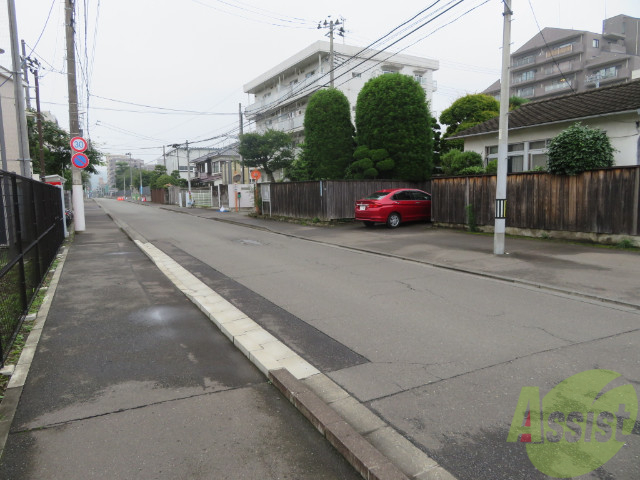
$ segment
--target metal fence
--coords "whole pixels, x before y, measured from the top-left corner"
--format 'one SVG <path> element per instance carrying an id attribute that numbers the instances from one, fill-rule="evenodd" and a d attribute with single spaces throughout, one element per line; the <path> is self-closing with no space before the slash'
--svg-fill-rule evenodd
<path id="1" fill-rule="evenodd" d="M 0 363 L 4 363 L 11 346 L 36 293 L 64 239 L 64 219 L 60 189 L 56 187 L 0 170 Z"/>

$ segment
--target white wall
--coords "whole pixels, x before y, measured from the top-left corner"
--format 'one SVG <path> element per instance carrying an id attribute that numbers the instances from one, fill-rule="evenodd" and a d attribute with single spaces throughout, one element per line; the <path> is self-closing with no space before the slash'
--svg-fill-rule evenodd
<path id="1" fill-rule="evenodd" d="M 14 101 L 14 85 L 11 79 L 7 81 L 8 73 L 6 70 L 0 68 L 0 84 L 6 81 L 0 88 L 0 95 L 2 103 L 2 115 L 4 130 L 4 136 L 6 148 L 7 168 L 8 172 L 14 172 L 20 174 L 19 149 L 19 137 L 16 116 L 16 111 Z"/>
<path id="2" fill-rule="evenodd" d="M 610 138 L 612 146 L 616 149 L 614 156 L 616 166 L 638 165 L 638 143 L 640 128 L 636 126 L 636 122 L 640 121 L 640 116 L 635 112 L 627 114 L 581 120 L 583 125 L 604 130 Z M 554 137 L 563 130 L 576 122 L 564 122 L 556 124 L 509 131 L 509 144 L 527 141 L 543 140 Z M 473 137 L 465 138 L 465 150 L 475 151 L 485 158 L 485 147 L 499 144 L 497 132 Z"/>

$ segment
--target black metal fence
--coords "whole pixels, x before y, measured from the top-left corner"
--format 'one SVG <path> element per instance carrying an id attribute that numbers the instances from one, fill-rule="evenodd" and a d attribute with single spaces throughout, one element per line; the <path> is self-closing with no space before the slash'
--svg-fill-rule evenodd
<path id="1" fill-rule="evenodd" d="M 61 191 L 56 187 L 0 170 L 0 364 L 4 362 L 17 333 L 37 291 L 64 239 L 64 233 Z"/>

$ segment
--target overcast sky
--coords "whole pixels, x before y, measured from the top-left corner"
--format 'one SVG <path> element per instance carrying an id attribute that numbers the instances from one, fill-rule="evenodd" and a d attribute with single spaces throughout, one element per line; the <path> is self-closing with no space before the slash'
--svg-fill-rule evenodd
<path id="1" fill-rule="evenodd" d="M 162 146 L 187 140 L 195 146 L 222 146 L 234 140 L 223 137 L 214 141 L 196 142 L 228 133 L 238 126 L 238 104 L 247 105 L 249 100 L 242 86 L 317 40 L 325 40 L 326 30 L 317 30 L 318 20 L 345 18 L 346 44 L 365 47 L 434 3 L 434 7 L 418 18 L 424 26 L 389 49 L 438 60 L 441 68 L 433 75 L 438 84 L 430 110 L 437 116 L 459 96 L 482 91 L 500 77 L 503 6 L 501 0 L 444 0 L 379 2 L 361 0 L 316 2 L 279 0 L 77 0 L 78 82 L 84 132 L 104 153 L 127 154 L 153 164 L 162 154 Z M 41 93 L 42 109 L 51 111 L 66 130 L 68 121 L 64 20 L 64 0 L 16 0 L 19 36 L 42 64 Z M 512 53 L 538 32 L 538 27 L 558 27 L 601 33 L 603 18 L 623 14 L 640 18 L 640 0 L 513 0 Z M 7 18 L 7 0 L 0 0 L 0 47 L 7 51 L 0 59 L 0 64 L 6 67 L 11 62 Z M 374 46 L 380 50 L 409 31 Z"/>

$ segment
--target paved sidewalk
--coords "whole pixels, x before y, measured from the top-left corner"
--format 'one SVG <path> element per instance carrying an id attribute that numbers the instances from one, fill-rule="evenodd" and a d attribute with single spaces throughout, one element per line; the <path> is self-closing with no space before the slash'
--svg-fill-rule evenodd
<path id="1" fill-rule="evenodd" d="M 599 246 L 546 239 L 522 238 L 506 238 L 506 255 L 493 255 L 493 234 L 475 234 L 420 224 L 413 224 L 390 230 L 381 225 L 367 230 L 359 222 L 342 224 L 332 227 L 310 226 L 251 217 L 245 212 L 220 212 L 214 209 L 184 208 L 173 206 L 149 205 L 153 208 L 161 208 L 212 220 L 229 222 L 315 241 L 337 245 L 387 256 L 393 256 L 441 267 L 513 282 L 534 288 L 543 288 L 594 299 L 607 301 L 636 309 L 640 308 L 640 291 L 636 274 L 640 271 L 640 253 L 636 250 L 611 249 Z"/>
<path id="2" fill-rule="evenodd" d="M 0 462 L 0 478 L 7 479 L 230 479 L 354 479 L 360 476 L 203 313 L 168 280 L 93 201 L 86 204 L 87 232 L 76 235 L 52 288 L 29 342 L 35 352 L 28 372 L 14 377 L 1 408 L 0 432 L 11 426 Z"/>

